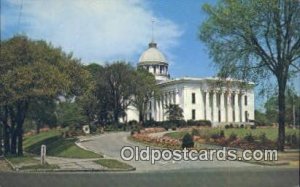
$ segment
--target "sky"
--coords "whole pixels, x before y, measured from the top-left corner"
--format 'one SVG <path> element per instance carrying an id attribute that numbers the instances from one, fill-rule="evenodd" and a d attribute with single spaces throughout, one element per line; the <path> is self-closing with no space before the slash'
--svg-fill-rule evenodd
<path id="1" fill-rule="evenodd" d="M 198 39 L 198 29 L 202 22 L 207 18 L 201 8 L 204 3 L 216 4 L 216 0 L 145 0 L 35 0 L 1 0 L 1 40 L 9 38 L 17 34 L 24 34 L 33 39 L 42 39 L 52 43 L 55 46 L 60 47 L 67 52 L 72 52 L 74 56 L 81 59 L 83 64 L 96 63 L 102 64 L 119 60 L 124 60 L 136 65 L 141 54 L 148 46 L 153 34 L 154 39 L 157 44 L 159 49 L 165 54 L 169 62 L 169 70 L 172 77 L 180 77 L 184 76 L 203 77 L 214 76 L 217 71 L 213 66 L 213 61 L 209 57 L 208 51 L 204 44 Z M 255 103 L 261 103 L 259 100 Z"/>

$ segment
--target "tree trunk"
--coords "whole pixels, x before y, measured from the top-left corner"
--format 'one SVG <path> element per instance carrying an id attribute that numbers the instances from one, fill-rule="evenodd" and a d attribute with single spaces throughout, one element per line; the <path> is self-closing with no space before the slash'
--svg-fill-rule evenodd
<path id="1" fill-rule="evenodd" d="M 3 125 L 0 121 L 1 126 L 0 129 L 0 156 L 4 155 L 3 154 L 3 150 L 2 143 L 3 137 L 4 131 L 3 133 L 4 127 L 4 123 Z"/>
<path id="2" fill-rule="evenodd" d="M 4 148 L 4 153 L 6 156 L 9 152 L 10 154 L 10 128 L 7 123 L 4 123 L 3 128 Z"/>
<path id="3" fill-rule="evenodd" d="M 285 137 L 285 93 L 286 81 L 282 80 L 278 80 L 278 90 L 279 88 L 278 97 L 278 106 L 279 110 L 278 117 L 278 125 L 279 123 L 278 132 L 278 150 L 280 151 L 284 151 Z"/>
<path id="4" fill-rule="evenodd" d="M 16 155 L 17 152 L 16 151 L 17 138 L 17 134 L 16 129 L 11 129 L 11 133 L 10 131 L 11 135 L 11 143 L 10 152 L 12 155 Z"/>
<path id="5" fill-rule="evenodd" d="M 41 125 L 40 126 L 40 122 L 39 119 L 36 123 L 36 134 L 39 134 L 40 133 L 40 129 Z"/>
<path id="6" fill-rule="evenodd" d="M 18 128 L 17 131 L 18 136 L 17 134 L 18 138 L 17 136 L 18 140 L 18 148 L 17 151 L 18 149 L 17 155 L 19 156 L 23 156 L 23 132 L 22 128 Z"/>

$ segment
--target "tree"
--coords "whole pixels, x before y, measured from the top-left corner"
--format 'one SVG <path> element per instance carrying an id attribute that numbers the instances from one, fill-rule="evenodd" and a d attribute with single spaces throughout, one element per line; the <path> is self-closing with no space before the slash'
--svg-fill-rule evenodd
<path id="1" fill-rule="evenodd" d="M 132 102 L 132 97 L 135 85 L 134 78 L 134 68 L 130 65 L 124 62 L 117 62 L 110 64 L 106 65 L 104 70 L 103 77 L 101 77 L 102 81 L 100 81 L 98 87 L 99 87 L 98 91 L 106 93 L 101 95 L 105 95 L 104 99 L 106 100 L 106 104 L 108 104 L 107 108 L 111 109 L 113 119 L 112 119 L 115 123 L 119 123 L 119 118 L 124 117 L 125 113 L 129 106 Z"/>
<path id="2" fill-rule="evenodd" d="M 166 106 L 166 115 L 168 115 L 168 119 L 172 121 L 177 120 L 182 120 L 183 118 L 183 109 L 181 107 L 180 108 L 178 104 L 170 104 Z"/>
<path id="3" fill-rule="evenodd" d="M 215 63 L 220 70 L 220 76 L 226 77 L 230 76 L 245 80 L 253 80 L 259 78 L 263 81 L 263 78 L 272 76 L 276 78 L 278 89 L 278 121 L 279 125 L 278 136 L 278 150 L 284 151 L 285 129 L 285 92 L 288 79 L 299 72 L 300 68 L 299 64 L 300 50 L 300 2 L 293 0 L 252 0 L 248 1 L 232 0 L 224 0 L 213 6 L 206 4 L 202 7 L 208 15 L 208 19 L 201 25 L 200 32 L 200 38 L 208 47 Z"/>
<path id="4" fill-rule="evenodd" d="M 143 69 L 138 69 L 136 72 L 135 80 L 135 84 L 134 97 L 132 103 L 134 107 L 136 107 L 139 112 L 139 121 L 144 122 L 146 113 L 149 108 L 149 105 L 152 98 L 155 98 L 158 93 L 158 89 L 156 85 L 156 81 L 154 76 L 150 73 L 147 71 Z"/>
<path id="5" fill-rule="evenodd" d="M 59 125 L 64 128 L 67 127 L 71 128 L 72 129 L 80 129 L 87 121 L 87 117 L 83 115 L 81 109 L 78 105 L 78 104 L 69 100 L 66 101 L 62 102 L 60 102 L 57 106 L 56 112 L 57 117 L 57 121 Z"/>
<path id="6" fill-rule="evenodd" d="M 51 126 L 55 126 L 57 121 L 55 114 L 56 106 L 57 105 L 54 99 L 52 98 L 40 98 L 36 100 L 33 100 L 30 102 L 27 114 L 28 119 L 33 122 L 36 126 L 36 132 L 37 134 L 40 132 L 40 128 L 44 126 L 45 125 Z"/>
<path id="7" fill-rule="evenodd" d="M 71 97 L 82 94 L 86 86 L 86 79 L 88 75 L 86 71 L 82 67 L 79 60 L 73 58 L 71 54 L 65 54 L 60 48 L 56 48 L 42 40 L 38 41 L 34 41 L 24 36 L 16 36 L 12 38 L 1 42 L 0 75 L 0 118 L 5 128 L 4 139 L 6 153 L 16 154 L 20 156 L 23 155 L 23 126 L 25 118 L 28 113 L 29 105 L 34 101 L 46 98 L 54 98 L 60 96 Z"/>
<path id="8" fill-rule="evenodd" d="M 300 98 L 293 90 L 289 89 L 287 89 L 286 94 L 286 113 L 285 117 L 286 121 L 286 124 L 293 125 L 295 121 L 295 125 L 299 125 L 300 117 Z M 276 119 L 278 116 L 278 107 L 277 102 L 278 104 L 278 98 L 275 96 L 273 96 L 269 98 L 265 104 L 266 116 L 272 123 L 273 123 L 277 122 L 273 119 Z"/>

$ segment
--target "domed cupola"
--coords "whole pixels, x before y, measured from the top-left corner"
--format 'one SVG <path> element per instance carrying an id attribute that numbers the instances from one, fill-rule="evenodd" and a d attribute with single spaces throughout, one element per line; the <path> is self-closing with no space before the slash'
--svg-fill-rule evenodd
<path id="1" fill-rule="evenodd" d="M 158 50 L 157 45 L 155 42 L 151 42 L 150 44 L 149 42 L 149 48 L 145 51 L 142 54 L 139 59 L 139 61 L 138 66 L 146 69 L 151 73 L 155 75 L 156 80 L 160 82 L 161 81 L 167 80 L 169 79 L 168 68 L 168 63 L 163 53 Z"/>

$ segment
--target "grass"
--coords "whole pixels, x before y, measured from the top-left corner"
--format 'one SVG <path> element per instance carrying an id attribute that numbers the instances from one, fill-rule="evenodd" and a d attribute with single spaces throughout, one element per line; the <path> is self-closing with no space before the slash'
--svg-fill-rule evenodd
<path id="1" fill-rule="evenodd" d="M 38 164 L 39 162 L 39 161 L 35 159 L 31 156 L 27 155 L 23 155 L 25 156 L 19 157 L 8 156 L 6 157 L 12 164 L 16 165 L 23 164 Z"/>
<path id="2" fill-rule="evenodd" d="M 242 138 L 246 135 L 250 133 L 254 136 L 258 137 L 259 136 L 263 133 L 265 133 L 268 139 L 275 141 L 276 141 L 278 134 L 278 130 L 279 129 L 270 127 L 271 128 L 260 128 L 252 129 L 246 128 L 248 129 L 242 128 L 232 128 L 228 129 L 222 128 L 204 128 L 199 130 L 200 134 L 208 136 L 221 132 L 219 131 L 224 129 L 225 137 L 229 137 L 231 133 L 235 133 L 236 134 L 238 138 Z M 180 131 L 178 132 L 173 132 L 165 134 L 165 136 L 168 136 L 173 138 L 180 139 L 187 133 L 191 131 Z M 295 133 L 298 137 L 299 135 L 298 131 L 299 130 L 295 129 L 286 128 L 286 135 L 290 134 L 294 134 Z"/>
<path id="3" fill-rule="evenodd" d="M 40 134 L 32 136 L 26 137 L 24 141 L 24 148 L 26 152 L 32 153 L 38 155 L 40 154 L 41 145 L 46 145 L 47 149 L 47 155 L 50 156 L 64 157 L 71 158 L 101 158 L 102 156 L 93 152 L 85 150 L 77 146 L 75 143 L 78 140 L 75 138 L 69 138 L 67 139 L 60 136 L 60 131 L 55 130 L 51 130 L 47 132 L 41 132 Z"/>
<path id="4" fill-rule="evenodd" d="M 26 165 L 21 167 L 20 169 L 23 170 L 30 170 L 45 169 L 59 169 L 59 166 L 55 165 L 46 164 L 42 165 L 40 164 L 36 164 L 34 165 Z"/>
<path id="5" fill-rule="evenodd" d="M 133 167 L 125 163 L 121 162 L 117 160 L 111 159 L 101 159 L 94 161 L 96 163 L 103 166 L 108 168 L 111 169 L 132 169 Z"/>

